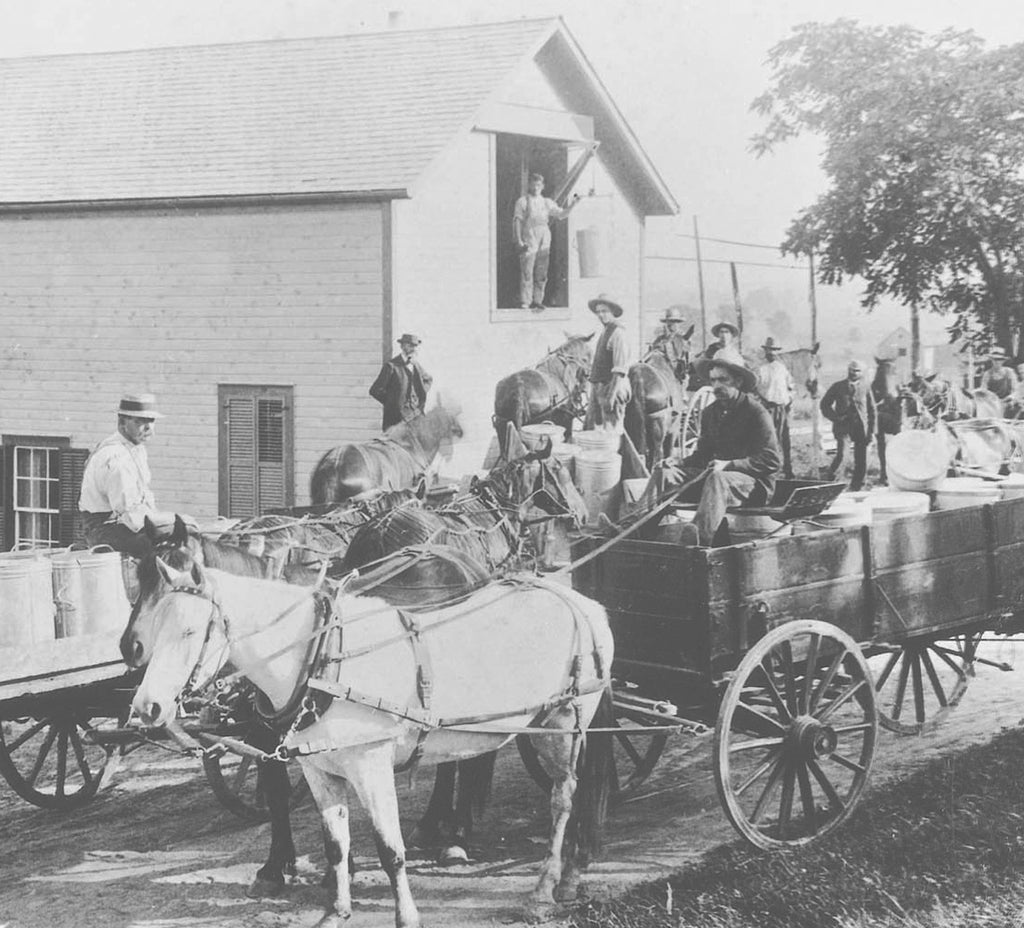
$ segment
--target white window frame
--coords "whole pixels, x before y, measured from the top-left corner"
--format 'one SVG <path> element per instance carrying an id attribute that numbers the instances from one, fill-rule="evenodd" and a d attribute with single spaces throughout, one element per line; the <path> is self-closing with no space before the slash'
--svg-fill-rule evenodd
<path id="1" fill-rule="evenodd" d="M 30 542 L 33 547 L 60 547 L 60 525 L 61 511 L 59 507 L 60 477 L 60 448 L 54 445 L 19 443 L 14 445 L 12 455 L 12 510 L 14 519 L 13 536 L 16 547 Z M 56 509 L 40 506 L 23 506 L 19 504 L 20 497 L 19 488 L 25 483 L 40 483 L 44 486 L 52 485 L 52 491 L 45 494 L 47 498 L 55 496 L 58 504 Z M 41 515 L 50 516 L 48 537 L 44 539 L 25 537 L 23 531 L 27 515 Z M 28 453 L 27 461 L 31 462 L 34 453 L 44 453 L 46 465 L 44 475 L 21 474 L 21 465 L 24 452 Z"/>

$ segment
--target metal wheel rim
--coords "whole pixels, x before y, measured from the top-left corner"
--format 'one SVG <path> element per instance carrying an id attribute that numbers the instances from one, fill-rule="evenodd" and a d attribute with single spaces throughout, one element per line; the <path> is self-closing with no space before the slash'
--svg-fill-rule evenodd
<path id="1" fill-rule="evenodd" d="M 761 848 L 793 847 L 809 844 L 836 829 L 851 813 L 867 782 L 877 733 L 877 718 L 871 673 L 858 645 L 841 630 L 825 622 L 802 620 L 779 626 L 757 642 L 738 665 L 721 704 L 715 736 L 715 782 L 727 817 L 746 840 Z"/>

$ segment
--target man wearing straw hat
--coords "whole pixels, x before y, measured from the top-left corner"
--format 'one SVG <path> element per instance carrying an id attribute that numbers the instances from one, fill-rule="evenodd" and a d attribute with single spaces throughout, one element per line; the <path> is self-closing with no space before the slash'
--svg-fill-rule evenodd
<path id="1" fill-rule="evenodd" d="M 156 420 L 163 417 L 156 409 L 155 397 L 151 394 L 124 394 L 117 411 L 117 431 L 101 441 L 87 460 L 81 486 L 79 505 L 83 518 L 86 542 L 91 546 L 104 544 L 140 559 L 152 551 L 152 542 L 145 530 L 146 519 L 159 527 L 170 527 L 174 521 L 174 514 L 158 511 L 150 487 L 151 477 L 145 445 L 154 435 Z"/>
<path id="2" fill-rule="evenodd" d="M 590 393 L 586 425 L 587 429 L 602 428 L 622 432 L 625 408 L 630 398 L 630 388 L 627 375 L 628 367 L 628 349 L 623 325 L 617 320 L 624 314 L 621 305 L 603 293 L 595 299 L 589 301 L 588 306 L 602 324 L 603 328 L 595 348 L 589 377 Z"/>
<path id="3" fill-rule="evenodd" d="M 762 347 L 766 362 L 757 368 L 757 393 L 772 419 L 783 457 L 783 475 L 788 479 L 793 478 L 789 418 L 795 391 L 792 374 L 780 358 L 781 347 L 770 334 Z"/>
<path id="4" fill-rule="evenodd" d="M 680 496 L 681 502 L 699 502 L 693 524 L 697 536 L 688 540 L 704 547 L 728 542 L 728 533 L 723 524 L 728 506 L 763 505 L 771 498 L 780 468 L 781 459 L 775 430 L 767 412 L 753 394 L 756 384 L 755 374 L 744 365 L 725 360 L 701 358 L 695 362 L 695 374 L 711 383 L 716 400 L 703 411 L 697 447 L 693 453 L 679 461 L 668 460 L 657 468 L 652 482 L 659 495 L 666 488 L 694 481 Z"/>
<path id="5" fill-rule="evenodd" d="M 384 363 L 376 379 L 369 389 L 369 395 L 383 405 L 382 431 L 399 423 L 413 419 L 423 414 L 427 395 L 432 383 L 432 378 L 414 357 L 422 340 L 414 334 L 405 333 L 399 338 L 400 353 Z"/>
<path id="6" fill-rule="evenodd" d="M 1015 394 L 1018 384 L 1017 376 L 1011 367 L 1005 365 L 1007 354 L 1001 347 L 997 346 L 992 348 L 988 354 L 989 366 L 981 378 L 980 388 L 992 392 L 1004 402 Z"/>

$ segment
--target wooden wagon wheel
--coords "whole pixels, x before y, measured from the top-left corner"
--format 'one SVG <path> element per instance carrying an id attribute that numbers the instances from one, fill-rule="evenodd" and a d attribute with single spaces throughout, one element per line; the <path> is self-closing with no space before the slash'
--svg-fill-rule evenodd
<path id="1" fill-rule="evenodd" d="M 28 717 L 6 720 L 0 723 L 0 772 L 15 792 L 25 800 L 41 808 L 68 810 L 84 806 L 109 779 L 120 758 L 120 748 L 94 743 L 91 735 L 99 729 L 122 724 L 124 719 L 93 719 L 88 713 L 66 708 L 40 717 Z"/>
<path id="2" fill-rule="evenodd" d="M 713 389 L 709 386 L 702 386 L 691 395 L 684 414 L 679 435 L 679 453 L 682 458 L 695 450 L 700 431 L 701 414 L 714 400 Z"/>
<path id="3" fill-rule="evenodd" d="M 615 773 L 612 798 L 616 801 L 627 798 L 647 779 L 661 755 L 668 740 L 668 733 L 651 732 L 652 724 L 622 714 L 616 706 L 616 715 L 612 724 L 619 730 L 613 734 L 613 744 Z M 552 781 L 540 762 L 535 748 L 527 735 L 518 735 L 516 741 L 518 750 L 528 772 L 545 793 L 550 793 Z M 666 718 L 665 725 L 671 722 L 671 718 Z"/>
<path id="4" fill-rule="evenodd" d="M 216 757 L 208 755 L 203 757 L 203 767 L 208 781 L 217 799 L 224 807 L 244 821 L 258 823 L 269 821 L 270 817 L 265 796 L 258 783 L 258 764 L 252 757 L 226 754 Z M 295 810 L 310 796 L 309 790 L 298 763 L 288 763 L 286 767 L 291 785 L 289 797 L 289 809 Z"/>
<path id="5" fill-rule="evenodd" d="M 728 818 L 744 838 L 761 848 L 802 846 L 832 831 L 849 816 L 867 781 L 877 732 L 874 691 L 866 660 L 854 640 L 829 623 L 802 619 L 775 628 L 753 646 L 735 671 L 721 704 L 715 737 L 715 782 Z"/>
<path id="6" fill-rule="evenodd" d="M 936 727 L 958 705 L 974 673 L 974 659 L 983 633 L 976 632 L 941 641 L 929 640 L 911 641 L 870 657 L 869 664 L 874 678 L 879 720 L 882 726 L 891 731 L 902 734 L 918 734 Z"/>

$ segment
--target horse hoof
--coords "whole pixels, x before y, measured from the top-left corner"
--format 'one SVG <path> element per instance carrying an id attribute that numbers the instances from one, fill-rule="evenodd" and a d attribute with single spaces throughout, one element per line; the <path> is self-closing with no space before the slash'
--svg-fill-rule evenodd
<path id="1" fill-rule="evenodd" d="M 279 882 L 274 880 L 269 880 L 258 876 L 247 889 L 245 895 L 249 898 L 255 899 L 262 898 L 273 898 L 282 894 L 285 890 L 285 884 L 283 880 Z"/>
<path id="2" fill-rule="evenodd" d="M 523 911 L 523 918 L 527 923 L 535 924 L 553 921 L 561 914 L 562 908 L 552 902 L 543 902 L 531 901 L 525 907 Z"/>
<path id="3" fill-rule="evenodd" d="M 452 845 L 444 848 L 438 855 L 437 860 L 438 864 L 445 867 L 468 863 L 469 856 L 465 848 L 459 845 Z"/>
<path id="4" fill-rule="evenodd" d="M 340 928 L 351 917 L 351 913 L 345 914 L 341 914 L 334 912 L 328 912 L 317 922 L 315 928 Z"/>

